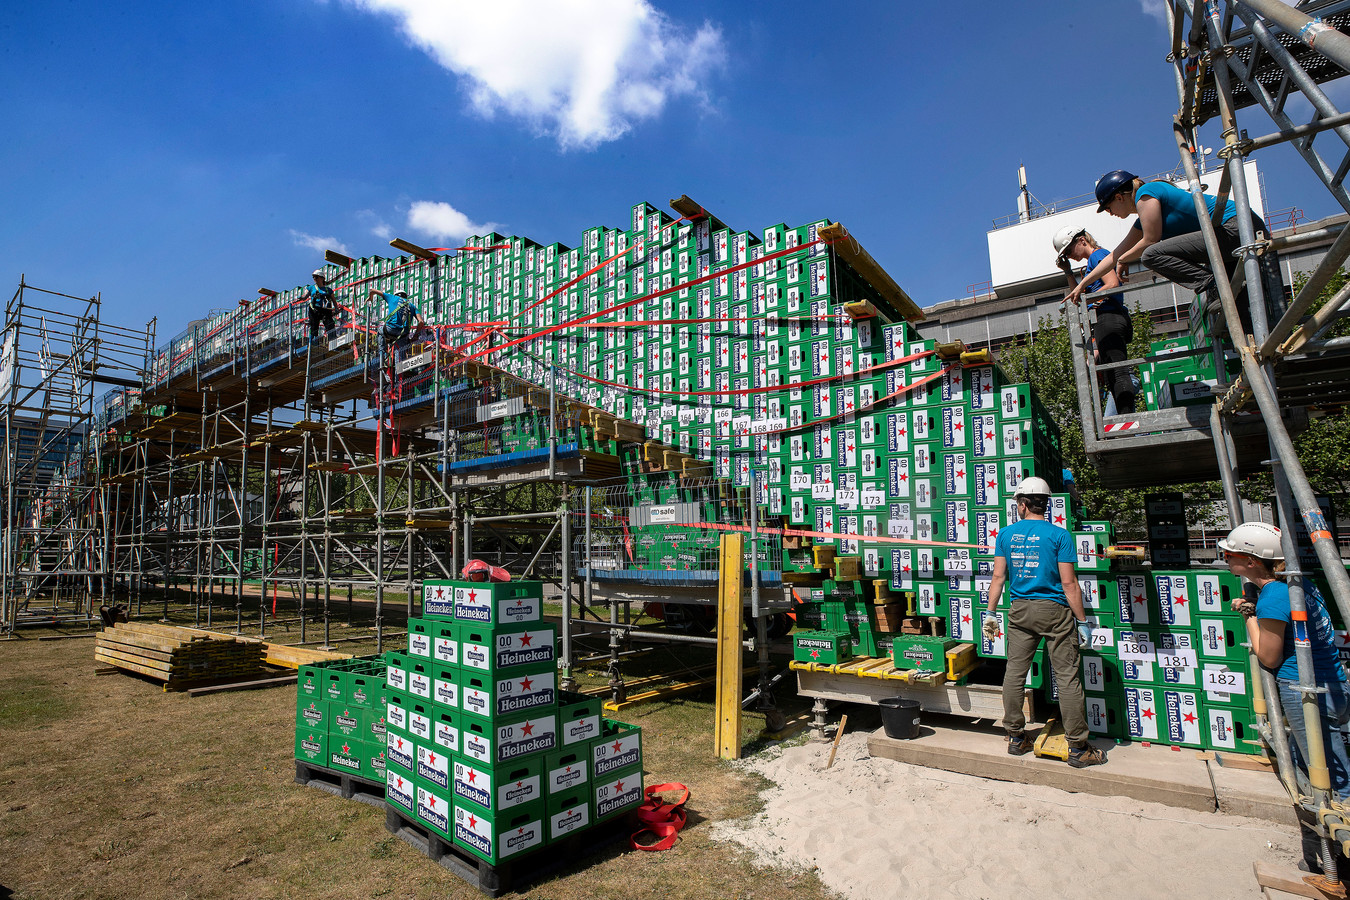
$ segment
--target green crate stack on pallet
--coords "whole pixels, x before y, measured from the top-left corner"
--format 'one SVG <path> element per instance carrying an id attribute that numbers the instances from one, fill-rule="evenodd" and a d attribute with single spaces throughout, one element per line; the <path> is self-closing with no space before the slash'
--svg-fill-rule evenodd
<path id="1" fill-rule="evenodd" d="M 357 658 L 301 666 L 298 670 L 298 690 L 295 753 L 296 760 L 311 766 L 349 774 L 369 781 L 382 783 L 385 779 L 385 665 L 380 658 Z"/>
<path id="2" fill-rule="evenodd" d="M 1230 600 L 1241 592 L 1240 580 L 1226 571 L 1193 569 L 1172 571 L 1142 570 L 1101 576 L 1095 586 L 1097 609 L 1117 624 L 1096 630 L 1093 650 L 1084 651 L 1082 676 L 1090 731 L 1103 736 L 1241 753 L 1260 753 L 1250 692 L 1250 673 L 1243 617 L 1231 610 Z M 1047 697 L 1056 699 L 1054 679 L 1046 678 Z"/>
<path id="3" fill-rule="evenodd" d="M 601 721 L 599 700 L 558 690 L 555 652 L 556 628 L 541 621 L 542 584 L 534 581 L 497 584 L 429 580 L 423 584 L 423 617 L 410 620 L 408 652 L 386 653 L 388 692 L 387 803 L 402 815 L 493 866 L 630 811 L 642 798 L 640 728 Z"/>

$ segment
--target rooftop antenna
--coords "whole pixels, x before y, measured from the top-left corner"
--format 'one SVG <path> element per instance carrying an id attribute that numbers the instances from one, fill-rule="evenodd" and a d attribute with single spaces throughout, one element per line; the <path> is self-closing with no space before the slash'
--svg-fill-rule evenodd
<path id="1" fill-rule="evenodd" d="M 1031 218 L 1031 198 L 1027 186 L 1026 170 L 1024 165 L 1019 165 L 1018 174 L 1020 191 L 1018 198 L 1018 216 L 1020 222 L 1028 222 Z"/>

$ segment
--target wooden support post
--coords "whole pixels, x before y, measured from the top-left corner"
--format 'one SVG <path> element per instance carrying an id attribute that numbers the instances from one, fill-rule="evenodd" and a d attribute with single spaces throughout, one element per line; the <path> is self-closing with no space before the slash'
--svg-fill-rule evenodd
<path id="1" fill-rule="evenodd" d="M 741 705 L 743 682 L 742 649 L 743 606 L 742 594 L 744 558 L 743 553 L 744 537 L 740 534 L 726 534 L 721 537 L 719 568 L 719 593 L 717 639 L 716 745 L 715 750 L 720 759 L 737 759 L 741 758 Z"/>

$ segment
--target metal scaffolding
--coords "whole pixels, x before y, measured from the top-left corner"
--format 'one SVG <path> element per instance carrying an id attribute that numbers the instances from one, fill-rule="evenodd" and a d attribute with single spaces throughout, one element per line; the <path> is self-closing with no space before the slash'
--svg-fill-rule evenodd
<path id="1" fill-rule="evenodd" d="M 95 600 L 107 598 L 109 511 L 92 473 L 98 469 L 103 443 L 94 401 L 96 385 L 122 385 L 124 390 L 139 390 L 142 370 L 153 343 L 153 321 L 143 331 L 116 327 L 100 322 L 101 297 L 82 298 L 29 285 L 22 279 L 6 308 L 3 348 L 0 352 L 0 400 L 3 404 L 5 453 L 1 468 L 4 540 L 0 561 L 0 629 L 8 634 L 25 624 L 91 620 Z"/>

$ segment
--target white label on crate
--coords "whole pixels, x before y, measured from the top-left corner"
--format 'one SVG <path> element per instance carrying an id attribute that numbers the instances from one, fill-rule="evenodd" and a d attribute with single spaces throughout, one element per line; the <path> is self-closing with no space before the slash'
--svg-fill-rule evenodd
<path id="1" fill-rule="evenodd" d="M 414 712 L 410 712 L 408 722 L 408 732 L 417 738 L 425 740 L 431 738 L 431 723 L 428 716 Z"/>
<path id="2" fill-rule="evenodd" d="M 1091 732 L 1103 734 L 1107 733 L 1110 727 L 1110 710 L 1104 697 L 1086 696 L 1085 701 L 1085 711 L 1088 727 Z"/>
<path id="3" fill-rule="evenodd" d="M 1130 737 L 1146 740 L 1158 740 L 1158 727 L 1155 693 L 1151 688 L 1125 687 L 1126 716 Z"/>
<path id="4" fill-rule="evenodd" d="M 1165 668 L 1194 668 L 1198 666 L 1196 651 L 1192 648 L 1174 647 L 1170 648 L 1157 650 L 1156 659 L 1157 664 Z"/>
<path id="5" fill-rule="evenodd" d="M 458 686 L 454 680 L 438 679 L 433 679 L 433 702 L 456 709 L 459 705 Z"/>
<path id="6" fill-rule="evenodd" d="M 1206 667 L 1203 672 L 1203 679 L 1202 686 L 1209 692 L 1224 694 L 1246 694 L 1246 678 L 1243 673 L 1220 669 Z"/>
<path id="7" fill-rule="evenodd" d="M 434 642 L 434 660 L 441 662 L 458 665 L 459 657 L 459 644 L 457 640 L 437 637 Z"/>
<path id="8" fill-rule="evenodd" d="M 454 753 L 459 751 L 459 729 L 445 720 L 439 720 L 434 723 L 433 741 L 447 751 Z"/>
<path id="9" fill-rule="evenodd" d="M 423 746 L 419 745 L 417 749 L 417 764 L 416 773 L 418 777 L 444 788 L 449 788 L 449 757 L 434 747 Z"/>
<path id="10" fill-rule="evenodd" d="M 1090 629 L 1090 646 L 1092 650 L 1099 651 L 1110 649 L 1114 646 L 1115 640 L 1115 633 L 1113 628 L 1108 627 L 1102 628 L 1098 627 Z"/>
<path id="11" fill-rule="evenodd" d="M 833 482 L 816 482 L 812 484 L 812 499 L 829 501 L 834 499 L 835 493 L 835 488 Z"/>
<path id="12" fill-rule="evenodd" d="M 676 522 L 676 507 L 673 505 L 663 505 L 650 507 L 650 522 L 653 524 L 668 524 Z"/>
<path id="13" fill-rule="evenodd" d="M 432 615 L 452 617 L 454 613 L 454 597 L 452 588 L 442 584 L 423 584 L 423 615 Z"/>
<path id="14" fill-rule="evenodd" d="M 556 713 L 548 713 L 533 718 L 495 727 L 495 738 L 498 743 L 497 761 L 502 762 L 530 754 L 548 751 L 554 749 L 558 742 Z"/>
<path id="15" fill-rule="evenodd" d="M 584 803 L 578 806 L 560 811 L 552 816 L 549 821 L 550 833 L 550 839 L 556 839 L 562 835 L 587 828 L 589 824 L 589 803 Z"/>
<path id="16" fill-rule="evenodd" d="M 1195 597 L 1196 609 L 1203 613 L 1220 613 L 1225 612 L 1222 595 L 1220 576 L 1211 574 L 1197 574 L 1195 578 Z"/>
<path id="17" fill-rule="evenodd" d="M 423 673 L 414 671 L 409 673 L 408 684 L 408 690 L 415 694 L 424 698 L 430 699 L 432 691 L 431 679 Z"/>
<path id="18" fill-rule="evenodd" d="M 407 730 L 408 719 L 406 710 L 400 705 L 389 703 L 386 709 L 386 721 L 389 727 L 393 727 L 403 730 Z"/>
<path id="19" fill-rule="evenodd" d="M 586 759 L 578 757 L 575 762 L 569 763 L 555 768 L 546 772 L 546 782 L 549 794 L 559 794 L 589 781 L 588 764 Z"/>
<path id="20" fill-rule="evenodd" d="M 386 738 L 386 754 L 387 760 L 395 763 L 410 771 L 415 768 L 414 756 L 415 744 L 410 740 L 392 732 L 388 732 Z"/>
<path id="21" fill-rule="evenodd" d="M 412 632 L 408 634 L 409 641 L 408 650 L 409 654 L 427 658 L 431 657 L 431 643 L 429 635 Z"/>
<path id="22" fill-rule="evenodd" d="M 1145 663 L 1152 663 L 1156 657 L 1156 651 L 1154 643 L 1136 635 L 1127 639 L 1123 637 L 1117 641 L 1117 652 L 1120 659 Z"/>
<path id="23" fill-rule="evenodd" d="M 386 685 L 397 690 L 407 690 L 407 677 L 406 673 L 403 669 L 389 665 L 386 670 Z"/>
<path id="24" fill-rule="evenodd" d="M 641 732 L 634 730 L 617 736 L 611 741 L 600 742 L 594 745 L 592 763 L 593 773 L 596 778 L 616 770 L 639 764 L 641 760 Z"/>

